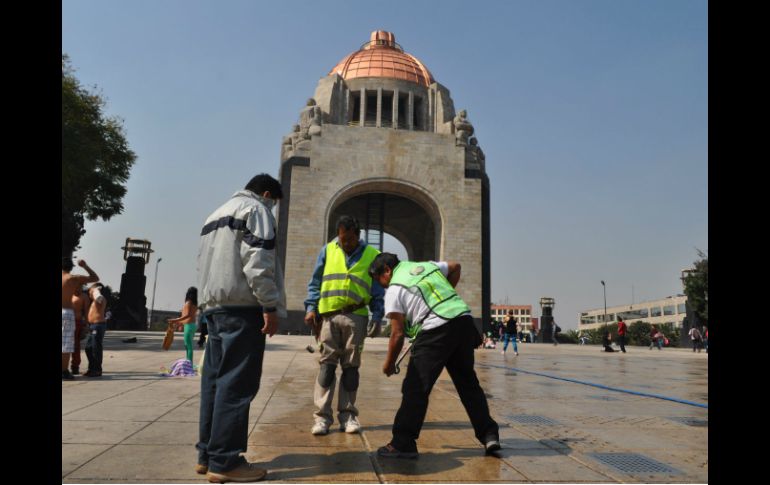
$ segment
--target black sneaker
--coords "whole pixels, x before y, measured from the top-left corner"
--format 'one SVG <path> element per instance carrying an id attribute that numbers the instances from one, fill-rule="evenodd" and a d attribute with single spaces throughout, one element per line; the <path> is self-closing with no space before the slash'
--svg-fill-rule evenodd
<path id="1" fill-rule="evenodd" d="M 80 374 L 79 369 L 79 367 L 72 367 L 71 370 L 71 374 L 74 375 L 78 375 Z"/>
<path id="2" fill-rule="evenodd" d="M 403 452 L 395 449 L 390 443 L 380 448 L 377 451 L 378 456 L 393 458 L 415 459 L 418 458 L 418 451 L 410 452 Z"/>
<path id="3" fill-rule="evenodd" d="M 489 455 L 501 449 L 501 444 L 500 446 L 499 438 L 491 437 L 485 443 L 485 454 Z"/>
<path id="4" fill-rule="evenodd" d="M 62 380 L 74 380 L 75 378 L 69 370 L 64 370 L 66 371 L 62 371 Z"/>

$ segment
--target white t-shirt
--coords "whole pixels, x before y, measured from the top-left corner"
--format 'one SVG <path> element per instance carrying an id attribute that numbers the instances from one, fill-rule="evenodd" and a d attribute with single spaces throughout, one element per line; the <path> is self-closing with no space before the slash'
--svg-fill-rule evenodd
<path id="1" fill-rule="evenodd" d="M 429 308 L 422 296 L 418 288 L 414 288 L 410 291 L 402 286 L 390 285 L 386 291 L 384 299 L 384 308 L 386 318 L 391 313 L 400 313 L 405 315 L 407 319 L 413 322 L 418 322 L 428 315 L 424 320 L 422 326 L 422 331 L 429 330 L 440 326 L 448 321 L 432 313 L 428 316 Z M 444 277 L 448 276 L 448 263 L 443 261 L 439 262 L 432 262 L 438 266 Z"/>

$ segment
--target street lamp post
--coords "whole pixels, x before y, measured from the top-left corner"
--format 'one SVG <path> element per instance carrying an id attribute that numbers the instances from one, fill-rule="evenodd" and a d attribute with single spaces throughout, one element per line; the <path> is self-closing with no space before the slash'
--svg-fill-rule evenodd
<path id="1" fill-rule="evenodd" d="M 606 300 L 606 286 L 604 280 L 600 280 L 603 287 L 604 299 L 604 316 L 605 328 L 607 325 L 607 319 Z"/>
<path id="2" fill-rule="evenodd" d="M 151 323 L 152 319 L 152 316 L 154 309 L 155 292 L 157 283 L 157 279 L 158 269 L 159 264 L 162 260 L 162 258 L 158 258 L 156 262 L 156 268 L 154 280 L 153 290 L 153 294 L 150 313 L 149 315 L 147 327 L 149 331 Z"/>

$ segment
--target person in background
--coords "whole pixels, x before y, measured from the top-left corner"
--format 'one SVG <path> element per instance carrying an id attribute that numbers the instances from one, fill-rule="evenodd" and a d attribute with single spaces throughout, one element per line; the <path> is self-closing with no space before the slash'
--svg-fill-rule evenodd
<path id="1" fill-rule="evenodd" d="M 662 342 L 663 334 L 658 330 L 656 326 L 652 325 L 650 332 L 650 338 L 651 340 L 649 349 L 652 351 L 653 345 L 657 345 L 658 349 L 662 351 Z"/>
<path id="2" fill-rule="evenodd" d="M 87 315 L 90 303 L 85 287 L 81 287 L 73 296 L 72 301 L 73 308 L 75 315 L 76 325 L 76 329 L 74 337 L 74 348 L 71 361 L 71 372 L 74 376 L 80 374 L 79 368 L 81 361 L 81 340 L 86 338 L 88 332 Z"/>
<path id="3" fill-rule="evenodd" d="M 79 260 L 77 265 L 83 268 L 88 272 L 88 276 L 82 275 L 72 275 L 71 272 L 74 266 L 71 257 L 64 257 L 62 260 L 62 350 L 61 371 L 63 380 L 73 380 L 74 376 L 69 369 L 69 365 L 70 357 L 74 350 L 74 343 L 76 328 L 76 316 L 73 307 L 73 295 L 80 290 L 84 284 L 98 281 L 99 277 L 94 271 L 90 269 L 84 260 Z"/>
<path id="4" fill-rule="evenodd" d="M 193 341 L 196 328 L 196 321 L 198 310 L 197 287 L 189 287 L 185 296 L 185 302 L 180 317 L 166 320 L 169 325 L 184 325 L 184 340 L 186 351 L 186 359 L 193 363 Z"/>
<path id="5" fill-rule="evenodd" d="M 702 344 L 702 335 L 700 331 L 694 326 L 689 330 L 688 334 L 691 340 L 693 347 L 693 352 L 697 352 L 700 353 Z"/>
<path id="6" fill-rule="evenodd" d="M 108 300 L 111 295 L 111 290 L 100 283 L 95 283 L 89 289 L 89 295 L 91 302 L 88 312 L 89 334 L 85 346 L 85 350 L 88 361 L 88 371 L 82 375 L 86 377 L 102 377 L 103 349 L 103 342 L 106 331 L 106 317 Z"/>
<path id="7" fill-rule="evenodd" d="M 626 337 L 627 327 L 625 323 L 622 318 L 623 317 L 618 317 L 618 342 L 622 353 L 626 353 L 625 346 L 624 347 Z"/>
<path id="8" fill-rule="evenodd" d="M 556 346 L 558 345 L 558 335 L 561 331 L 561 329 L 554 320 L 552 323 L 552 335 L 553 345 Z"/>
<path id="9" fill-rule="evenodd" d="M 513 310 L 509 310 L 505 320 L 504 325 L 501 329 L 504 331 L 503 336 L 504 344 L 502 352 L 501 352 L 504 356 L 509 342 L 512 342 L 515 356 L 518 356 L 518 351 L 516 339 L 517 329 L 517 322 L 513 314 Z"/>
<path id="10" fill-rule="evenodd" d="M 610 333 L 608 330 L 604 330 L 603 334 L 602 343 L 602 344 L 604 348 L 604 352 L 615 352 L 613 348 L 611 346 L 611 338 Z"/>

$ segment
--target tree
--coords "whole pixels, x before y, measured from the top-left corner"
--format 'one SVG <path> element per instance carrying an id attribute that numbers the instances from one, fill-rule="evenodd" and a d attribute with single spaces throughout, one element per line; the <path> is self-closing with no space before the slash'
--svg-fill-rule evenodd
<path id="1" fill-rule="evenodd" d="M 704 324 L 708 324 L 708 260 L 707 256 L 703 251 L 696 249 L 700 259 L 694 263 L 693 268 L 687 272 L 684 278 L 684 292 L 687 297 L 687 301 L 690 308 Z"/>
<path id="2" fill-rule="evenodd" d="M 566 332 L 556 335 L 560 343 L 564 342 L 565 343 L 572 343 L 577 344 L 579 341 L 578 334 L 579 334 L 578 330 L 571 329 Z"/>
<path id="3" fill-rule="evenodd" d="M 649 346 L 651 340 L 650 336 L 651 324 L 644 321 L 637 321 L 632 323 L 628 326 L 627 335 L 629 345 Z"/>
<path id="4" fill-rule="evenodd" d="M 84 219 L 93 220 L 100 218 L 106 221 L 123 211 L 122 200 L 126 192 L 125 184 L 136 157 L 127 144 L 121 119 L 116 117 L 106 117 L 103 112 L 105 101 L 100 95 L 88 92 L 75 77 L 67 54 L 62 54 L 62 257 L 70 257 L 79 246 L 80 239 L 85 234 Z"/>

